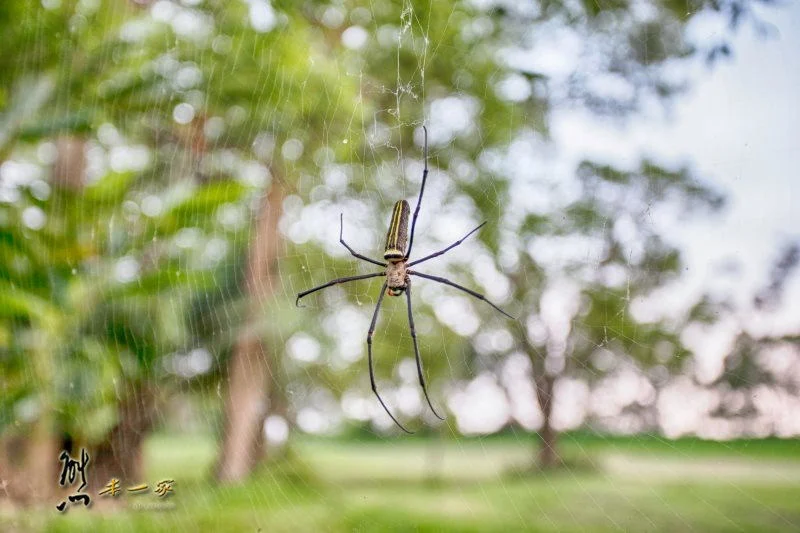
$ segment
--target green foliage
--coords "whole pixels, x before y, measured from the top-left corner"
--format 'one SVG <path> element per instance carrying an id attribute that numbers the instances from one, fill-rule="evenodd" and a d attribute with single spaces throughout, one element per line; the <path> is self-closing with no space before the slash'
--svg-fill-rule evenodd
<path id="1" fill-rule="evenodd" d="M 440 187 L 440 205 L 424 204 L 420 223 L 428 228 L 448 209 L 486 223 L 472 250 L 478 259 L 496 260 L 497 272 L 509 282 L 511 302 L 523 322 L 540 315 L 540 294 L 564 276 L 578 283 L 581 305 L 574 321 L 575 357 L 582 361 L 616 335 L 621 350 L 644 365 L 652 361 L 652 343 L 676 340 L 669 323 L 643 324 L 632 318 L 630 303 L 675 279 L 682 257 L 649 223 L 649 210 L 670 204 L 692 212 L 720 209 L 723 198 L 695 178 L 690 168 L 670 169 L 645 159 L 634 169 L 586 161 L 575 170 L 580 193 L 549 211 L 532 212 L 516 204 L 514 181 L 492 164 L 520 134 L 533 132 L 545 141 L 552 107 L 566 103 L 625 114 L 634 112 L 645 94 L 669 97 L 679 88 L 662 78 L 658 66 L 691 53 L 679 36 L 692 14 L 707 6 L 735 19 L 737 2 L 658 2 L 654 21 L 635 18 L 628 2 L 544 2 L 536 15 L 507 6 L 484 10 L 472 2 L 376 1 L 334 5 L 327 2 L 274 2 L 276 27 L 262 33 L 251 26 L 248 3 L 211 0 L 192 5 L 169 3 L 203 27 L 190 34 L 135 2 L 54 1 L 50 10 L 33 0 L 0 5 L 4 52 L 0 58 L 0 158 L 38 167 L 41 176 L 14 189 L 17 198 L 0 204 L 0 363 L 9 374 L 1 418 L 10 422 L 14 402 L 31 395 L 62 409 L 59 421 L 76 434 L 101 438 L 117 393 L 138 380 L 155 380 L 169 388 L 184 382 L 164 371 L 165 356 L 196 346 L 212 347 L 216 362 L 223 362 L 249 309 L 260 309 L 257 331 L 270 345 L 287 390 L 367 391 L 364 359 L 333 365 L 337 336 L 329 322 L 344 309 L 367 317 L 379 285 L 367 282 L 328 298 L 317 294 L 301 315 L 290 306 L 299 288 L 358 271 L 350 256 L 331 258 L 322 242 L 282 242 L 305 208 L 350 201 L 360 207 L 364 231 L 383 232 L 387 205 L 404 196 L 416 196 L 416 181 L 395 178 L 421 159 L 421 129 L 436 104 L 457 102 L 469 111 L 465 128 L 431 140 L 431 188 Z M 469 339 L 446 326 L 430 297 L 415 290 L 415 309 L 424 360 L 435 392 L 443 381 L 494 366 L 500 357 L 479 355 Z M 579 65 L 564 88 L 542 73 L 507 61 L 508 53 L 527 43 L 535 32 L 556 21 L 587 40 L 587 48 L 609 49 L 609 57 L 592 71 Z M 242 283 L 258 201 L 273 185 L 285 189 L 287 213 L 279 234 L 276 298 L 262 301 Z M 62 135 L 83 140 L 110 168 L 92 169 L 92 180 L 77 190 L 54 183 L 53 162 L 41 157 Z M 376 339 L 384 344 L 377 371 L 395 381 L 398 362 L 413 357 L 402 303 L 392 300 Z M 560 238 L 579 243 L 600 242 L 600 258 L 547 265 L 530 251 L 535 244 Z M 592 75 L 621 76 L 634 87 L 632 101 L 616 102 L 591 92 Z M 311 364 L 290 361 L 284 343 L 300 332 L 316 339 L 325 355 Z M 115 148 L 142 147 L 149 161 L 133 170 L 112 159 Z M 341 44 L 344 30 L 355 23 L 367 31 L 366 46 L 355 50 Z M 445 264 L 440 268 L 471 288 L 482 284 L 464 264 Z M 529 94 L 518 101 L 503 95 L 501 84 L 510 78 L 528 84 Z M 343 187 L 320 186 L 333 169 L 347 176 Z M 44 227 L 24 223 L 24 211 L 44 214 Z M 327 9 L 342 9 L 342 25 L 326 22 Z M 614 270 L 624 273 L 625 288 L 602 278 Z M 614 229 L 627 223 L 639 231 L 627 241 Z M 474 313 L 487 325 L 491 310 L 474 301 Z M 302 145 L 302 155 L 284 157 L 288 140 Z M 174 115 L 181 104 L 190 106 L 191 116 L 177 121 Z M 225 250 L 220 259 L 208 260 L 211 243 Z M 438 244 L 430 235 L 419 235 L 420 249 Z M 206 384 L 214 391 L 220 375 L 213 371 Z M 381 182 L 385 167 L 395 177 Z M 325 237 L 335 242 L 334 226 Z"/>
<path id="2" fill-rule="evenodd" d="M 142 176 L 133 172 L 111 172 L 77 192 L 54 184 L 45 198 L 37 191 L 38 183 L 18 187 L 19 201 L 0 205 L 0 257 L 0 301 L 3 341 L 0 345 L 3 372 L 11 378 L 4 383 L 4 398 L 0 419 L 4 425 L 19 421 L 13 415 L 19 401 L 36 401 L 42 410 L 57 407 L 59 426 L 77 439 L 101 440 L 115 418 L 112 410 L 127 383 L 164 378 L 158 359 L 188 345 L 188 323 L 182 314 L 194 295 L 215 285 L 213 274 L 196 262 L 187 260 L 189 254 L 171 249 L 170 242 L 182 229 L 197 226 L 213 228 L 217 209 L 224 204 L 243 202 L 249 190 L 243 186 L 220 187 L 215 182 L 194 187 L 195 197 L 179 202 L 154 221 L 143 215 L 131 218 L 130 205 L 139 199 Z M 28 227 L 23 214 L 34 208 L 42 211 L 43 227 Z M 139 272 L 120 279 L 122 261 Z M 124 219 L 125 232 L 113 223 Z"/>

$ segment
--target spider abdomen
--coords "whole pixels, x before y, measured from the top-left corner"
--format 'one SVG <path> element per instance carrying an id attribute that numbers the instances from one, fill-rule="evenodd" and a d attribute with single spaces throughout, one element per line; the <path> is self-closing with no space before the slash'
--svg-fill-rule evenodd
<path id="1" fill-rule="evenodd" d="M 384 259 L 388 261 L 396 261 L 404 259 L 408 234 L 408 222 L 410 211 L 410 206 L 406 200 L 399 200 L 395 205 L 393 210 L 385 246 Z"/>

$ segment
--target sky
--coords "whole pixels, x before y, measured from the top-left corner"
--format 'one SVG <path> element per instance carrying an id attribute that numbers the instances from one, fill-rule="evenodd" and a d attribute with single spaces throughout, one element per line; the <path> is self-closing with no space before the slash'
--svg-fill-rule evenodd
<path id="1" fill-rule="evenodd" d="M 800 180 L 800 53 L 800 3 L 787 2 L 783 6 L 757 9 L 758 17 L 772 28 L 768 38 L 760 36 L 746 24 L 733 39 L 733 57 L 716 65 L 712 70 L 699 72 L 689 93 L 679 96 L 666 119 L 658 121 L 649 116 L 633 121 L 625 129 L 582 115 L 566 113 L 555 120 L 552 135 L 560 145 L 577 154 L 598 156 L 604 159 L 613 154 L 622 160 L 634 158 L 643 153 L 656 156 L 661 161 L 690 164 L 700 177 L 726 194 L 727 204 L 722 214 L 673 229 L 671 237 L 681 243 L 689 267 L 687 281 L 670 296 L 675 302 L 708 286 L 726 289 L 733 287 L 744 307 L 765 282 L 782 243 L 800 237 Z M 787 289 L 784 309 L 775 316 L 761 317 L 751 323 L 756 331 L 778 333 L 796 330 L 800 308 L 800 276 L 795 276 Z M 688 38 L 702 41 L 717 38 L 719 26 L 698 21 L 689 31 Z M 737 269 L 723 268 L 737 263 Z"/>

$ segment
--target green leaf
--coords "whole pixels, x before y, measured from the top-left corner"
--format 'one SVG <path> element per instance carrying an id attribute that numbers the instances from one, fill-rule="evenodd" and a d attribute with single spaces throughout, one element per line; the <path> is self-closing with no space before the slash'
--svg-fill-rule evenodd
<path id="1" fill-rule="evenodd" d="M 86 134 L 91 130 L 92 120 L 88 112 L 84 111 L 80 111 L 75 113 L 54 118 L 50 117 L 41 119 L 37 122 L 24 124 L 20 129 L 18 135 L 19 139 L 23 141 L 32 142 L 62 134 Z"/>
<path id="2" fill-rule="evenodd" d="M 83 199 L 87 202 L 91 204 L 111 205 L 116 206 L 125 198 L 136 178 L 137 174 L 132 172 L 111 172 L 99 180 L 84 189 Z"/>
<path id="3" fill-rule="evenodd" d="M 104 298 L 115 298 L 135 296 L 146 297 L 169 291 L 184 289 L 195 291 L 201 291 L 215 286 L 216 282 L 213 271 L 195 271 L 173 267 L 162 267 L 143 276 L 139 280 L 124 284 L 117 284 L 104 293 Z"/>
<path id="4" fill-rule="evenodd" d="M 0 317 L 5 318 L 27 318 L 44 323 L 47 323 L 59 315 L 59 310 L 47 300 L 37 295 L 16 286 L 4 280 L 0 280 Z"/>
<path id="5" fill-rule="evenodd" d="M 195 226 L 213 219 L 211 218 L 219 207 L 227 203 L 239 202 L 250 189 L 239 182 L 231 181 L 216 181 L 196 190 L 191 197 L 178 203 L 166 211 L 158 222 L 158 226 L 161 232 L 166 233 L 173 232 L 183 227 Z"/>

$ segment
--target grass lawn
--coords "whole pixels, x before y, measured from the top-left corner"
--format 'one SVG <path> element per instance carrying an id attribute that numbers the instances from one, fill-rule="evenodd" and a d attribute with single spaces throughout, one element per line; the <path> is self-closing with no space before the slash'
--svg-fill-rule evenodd
<path id="1" fill-rule="evenodd" d="M 691 439 L 668 441 L 655 437 L 613 438 L 570 434 L 562 438 L 562 451 L 575 467 L 544 474 L 525 469 L 533 450 L 529 436 L 448 440 L 396 438 L 363 442 L 303 440 L 295 444 L 295 458 L 264 470 L 247 483 L 236 487 L 218 487 L 206 480 L 216 452 L 212 439 L 157 436 L 148 441 L 148 481 L 170 478 L 176 480 L 174 494 L 164 501 L 152 494 L 122 497 L 128 508 L 113 509 L 99 505 L 86 509 L 75 507 L 62 516 L 52 507 L 36 511 L 0 509 L 0 531 L 180 532 L 185 531 L 243 532 L 320 531 L 658 531 L 800 531 L 800 442 L 775 440 L 714 443 Z M 165 501 L 173 508 L 158 510 L 132 509 Z"/>

